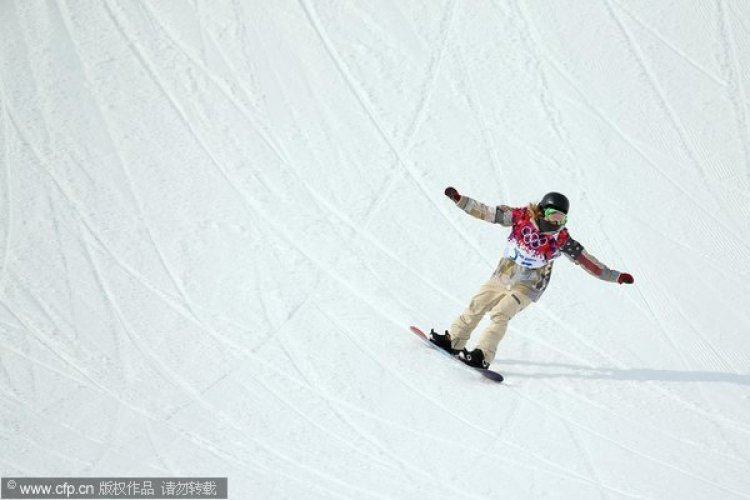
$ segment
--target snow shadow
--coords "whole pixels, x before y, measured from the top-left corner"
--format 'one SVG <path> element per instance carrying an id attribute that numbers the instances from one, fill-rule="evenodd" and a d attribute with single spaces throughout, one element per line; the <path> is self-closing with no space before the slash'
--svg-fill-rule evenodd
<path id="1" fill-rule="evenodd" d="M 742 374 L 707 371 L 689 371 L 643 368 L 626 368 L 590 367 L 582 365 L 548 362 L 538 362 L 522 360 L 500 360 L 498 370 L 508 377 L 543 378 L 563 378 L 602 379 L 632 381 L 700 382 L 719 382 L 743 385 L 750 385 L 750 374 Z M 537 367 L 538 371 L 533 373 L 523 372 L 515 372 L 502 368 L 511 365 L 533 367 Z"/>

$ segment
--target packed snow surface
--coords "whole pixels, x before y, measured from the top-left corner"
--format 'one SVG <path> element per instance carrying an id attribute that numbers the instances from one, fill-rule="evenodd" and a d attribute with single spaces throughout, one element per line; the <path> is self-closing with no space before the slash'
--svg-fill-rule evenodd
<path id="1" fill-rule="evenodd" d="M 421 0 L 47 1 L 1 0 L 0 19 L 0 471 L 3 476 L 228 476 L 230 498 L 567 499 L 730 499 L 750 497 L 750 4 L 743 0 Z M 407 327 L 446 329 L 494 269 L 509 230 L 467 216 L 442 194 L 447 185 L 486 203 L 522 206 L 555 189 L 571 198 L 569 232 L 606 266 L 635 275 L 631 287 L 599 281 L 563 257 L 543 298 L 514 318 L 493 366 L 507 377 L 497 385 L 422 345 Z"/>

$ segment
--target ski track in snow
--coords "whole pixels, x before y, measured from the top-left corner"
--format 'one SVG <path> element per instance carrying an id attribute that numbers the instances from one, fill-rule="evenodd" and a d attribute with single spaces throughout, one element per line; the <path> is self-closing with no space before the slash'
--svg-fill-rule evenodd
<path id="1" fill-rule="evenodd" d="M 454 412 L 429 396 L 421 392 L 408 382 L 402 377 L 397 375 L 395 371 L 384 364 L 373 354 L 365 350 L 360 343 L 355 342 L 359 348 L 363 350 L 372 360 L 383 366 L 385 370 L 389 371 L 404 385 L 416 393 L 434 404 L 439 408 L 447 413 L 451 417 L 463 423 L 481 433 L 486 435 L 491 438 L 495 438 L 492 432 L 482 428 L 455 412 Z M 567 468 L 545 457 L 531 454 L 536 461 L 560 470 L 566 473 L 569 477 L 592 483 L 598 486 L 604 487 L 620 493 L 622 492 L 598 483 Z M 504 445 L 524 454 L 529 453 L 521 447 L 511 442 L 503 441 Z"/>
<path id="2" fill-rule="evenodd" d="M 7 391 L 0 389 L 5 400 L 13 404 L 30 419 L 35 419 L 42 420 L 50 427 L 54 428 L 58 427 L 64 429 L 63 432 L 71 434 L 82 440 L 97 446 L 102 450 L 102 453 L 112 453 L 118 455 L 123 459 L 132 460 L 136 460 L 137 457 L 121 454 L 112 448 L 113 440 L 104 441 L 94 438 L 87 434 L 63 422 L 60 422 L 34 407 L 24 400 L 20 398 L 15 394 Z"/>
<path id="3" fill-rule="evenodd" d="M 666 468 L 672 469 L 686 476 L 692 477 L 700 481 L 716 487 L 724 491 L 743 497 L 750 497 L 750 495 L 737 490 L 733 490 L 700 475 L 648 454 L 643 453 L 636 449 L 618 442 L 618 441 L 596 431 L 590 427 L 568 418 L 536 400 L 528 397 L 519 391 L 519 396 L 530 401 L 546 411 L 557 416 L 560 420 L 580 429 L 585 432 L 604 440 L 624 449 L 630 453 L 648 461 Z"/>
<path id="4" fill-rule="evenodd" d="M 8 270 L 8 263 L 12 244 L 13 214 L 12 206 L 13 202 L 11 168 L 11 164 L 9 122 L 6 106 L 7 106 L 7 99 L 3 88 L 2 79 L 0 79 L 0 100 L 2 101 L 3 123 L 3 157 L 5 165 L 4 173 L 5 181 L 3 184 L 5 189 L 6 209 L 4 216 L 5 220 L 5 228 L 2 263 L 0 269 L 0 283 L 4 282 L 6 278 Z"/>
<path id="5" fill-rule="evenodd" d="M 531 34 L 530 27 L 533 23 L 525 14 L 523 8 L 517 1 L 510 2 L 510 7 L 514 12 L 514 16 L 520 21 L 521 25 L 520 29 L 521 37 L 530 58 L 539 83 L 539 99 L 549 124 L 552 128 L 557 138 L 571 163 L 575 163 L 576 154 L 569 138 L 570 135 L 564 126 L 561 120 L 559 111 L 556 107 L 551 96 L 549 83 L 543 67 L 543 58 L 539 55 L 537 47 L 538 45 Z"/>
<path id="6" fill-rule="evenodd" d="M 82 371 L 80 372 L 83 373 L 82 368 L 79 368 L 75 363 L 64 357 L 58 354 L 58 355 L 65 363 L 78 371 Z M 56 350 L 48 345 L 46 342 L 42 341 L 40 337 L 36 335 L 36 340 L 40 342 L 51 352 L 56 353 Z M 31 331 L 29 325 L 16 316 L 20 323 L 24 325 L 24 326 L 27 331 Z M 336 479 L 324 473 L 321 473 L 329 479 L 335 482 L 339 482 Z M 265 445 L 265 449 L 270 452 L 272 448 Z M 139 411 L 130 405 L 128 405 L 133 411 Z M 241 426 L 235 424 L 235 428 L 241 429 Z M 155 363 L 153 367 L 159 367 L 159 363 Z M 93 381 L 87 374 L 86 378 Z M 97 385 L 98 388 L 102 389 L 104 387 Z M 303 464 L 299 464 L 304 468 L 307 467 Z M 359 490 L 361 494 L 366 492 Z M 110 297 L 109 293 L 104 296 Z M 109 253 L 113 257 L 115 257 L 114 254 Z M 111 394 L 107 389 L 107 393 L 111 395 Z M 208 408 L 211 408 L 207 405 L 204 405 Z M 92 236 L 96 234 L 92 232 Z M 58 183 L 58 187 L 62 187 L 59 185 Z M 118 401 L 122 401 L 119 399 L 118 397 Z M 282 456 L 281 458 L 287 458 Z M 356 486 L 354 489 L 357 490 Z M 38 159 L 40 157 L 37 155 Z M 247 463 L 243 465 L 248 465 Z M 145 282 L 142 284 L 146 284 Z M 101 243 L 101 241 L 98 242 Z M 11 117 L 12 119 L 12 114 Z M 157 290 L 152 290 L 155 291 Z M 138 412 L 141 413 L 143 412 Z"/>
<path id="7" fill-rule="evenodd" d="M 624 36 L 636 59 L 646 75 L 653 90 L 665 112 L 671 122 L 678 137 L 682 148 L 690 162 L 699 173 L 706 186 L 716 201 L 721 197 L 712 189 L 706 169 L 706 165 L 700 158 L 698 151 L 690 138 L 685 126 L 670 103 L 662 86 L 654 71 L 646 61 L 642 50 L 632 33 L 623 22 L 612 5 L 612 0 L 602 0 L 606 7 L 608 13 L 614 20 Z M 737 241 L 742 241 L 742 236 L 733 227 L 725 225 L 725 230 L 734 236 Z"/>
<path id="8" fill-rule="evenodd" d="M 498 180 L 506 200 L 509 196 L 508 189 L 504 182 L 500 182 L 502 178 L 502 167 L 493 144 L 486 121 L 481 110 L 482 106 L 479 100 L 478 95 L 462 54 L 458 53 L 457 58 L 462 71 L 462 75 L 466 81 L 466 88 L 465 93 L 468 105 L 472 112 L 472 115 L 482 131 L 482 139 L 484 143 L 484 147 L 492 164 L 496 179 Z"/>
<path id="9" fill-rule="evenodd" d="M 265 387 L 270 394 L 316 428 L 333 439 L 341 441 L 346 446 L 355 452 L 361 454 L 377 463 L 383 468 L 391 472 L 395 472 L 399 466 L 408 468 L 416 472 L 424 474 L 424 472 L 417 470 L 411 465 L 406 463 L 397 456 L 392 453 L 374 438 L 368 435 L 353 422 L 345 417 L 332 406 L 329 401 L 324 399 L 328 407 L 336 416 L 339 420 L 350 428 L 360 437 L 374 446 L 383 455 L 385 455 L 394 461 L 390 462 L 383 459 L 376 455 L 360 449 L 358 445 L 347 440 L 341 437 L 333 431 L 322 426 L 299 410 L 292 401 L 287 399 L 266 385 Z M 302 379 L 305 379 L 305 374 L 296 364 L 292 355 L 284 348 L 286 353 L 289 358 L 291 363 L 295 370 Z M 316 393 L 320 392 L 319 388 L 308 385 L 307 388 Z M 248 392 L 252 392 L 245 384 L 241 384 Z M 428 479 L 434 483 L 435 479 L 433 476 Z M 414 475 L 410 476 L 413 480 Z"/>
<path id="10" fill-rule="evenodd" d="M 372 22 L 373 12 L 298 0 L 262 5 L 218 1 L 209 12 L 197 0 L 184 12 L 168 4 L 102 3 L 89 12 L 72 4 L 6 4 L 0 8 L 0 27 L 17 25 L 0 53 L 0 86 L 4 204 L 0 299 L 3 308 L 0 394 L 9 402 L 2 414 L 21 433 L 2 432 L 1 466 L 15 475 L 133 473 L 139 462 L 162 475 L 216 471 L 229 476 L 233 495 L 333 498 L 412 498 L 419 492 L 438 498 L 564 496 L 587 498 L 658 498 L 671 491 L 684 498 L 747 498 L 750 425 L 741 417 L 749 397 L 747 343 L 739 336 L 750 320 L 741 307 L 747 272 L 706 255 L 707 245 L 740 265 L 748 256 L 745 236 L 721 210 L 749 194 L 730 174 L 737 171 L 750 183 L 750 136 L 743 62 L 742 4 L 718 0 L 700 13 L 715 32 L 718 55 L 670 37 L 664 19 L 617 0 L 563 9 L 551 5 L 545 18 L 526 3 L 415 2 L 393 6 L 402 25 Z M 582 135 L 619 147 L 635 166 L 652 191 L 681 196 L 695 207 L 696 237 L 683 240 L 640 213 L 627 217 L 630 193 L 608 207 L 625 219 L 617 226 L 602 217 L 598 244 L 615 249 L 602 259 L 619 269 L 641 269 L 636 287 L 581 292 L 587 311 L 626 309 L 655 336 L 594 322 L 625 315 L 564 315 L 550 297 L 528 314 L 560 335 L 548 335 L 530 322 L 512 324 L 497 361 L 508 383 L 492 387 L 418 346 L 405 329 L 421 317 L 445 323 L 462 309 L 478 273 L 488 275 L 497 257 L 471 219 L 461 217 L 440 194 L 449 175 L 470 195 L 480 187 L 439 168 L 461 147 L 445 129 L 443 106 L 465 108 L 477 151 L 465 152 L 472 178 L 496 183 L 504 201 L 516 202 L 514 193 L 555 175 L 588 212 L 602 201 L 596 163 Z M 180 162 L 197 160 L 216 182 L 213 204 L 237 207 L 259 237 L 259 245 L 237 251 L 238 277 L 253 276 L 255 283 L 218 282 L 192 271 L 172 240 L 204 248 L 197 223 L 184 235 L 161 224 L 151 180 L 162 190 L 181 175 Z M 597 15 L 609 40 L 591 42 L 643 75 L 641 99 L 652 101 L 659 116 L 650 143 L 634 132 L 627 107 L 609 104 L 591 85 L 596 77 L 615 83 L 616 74 L 580 76 L 554 40 L 581 8 L 578 32 L 591 31 Z M 146 119 L 139 127 L 186 144 L 160 144 L 175 157 L 162 166 L 164 178 L 141 172 L 129 128 L 142 117 L 108 106 L 108 97 L 131 89 L 160 102 L 175 133 L 165 135 Z M 737 143 L 736 169 L 714 161 L 719 143 L 668 85 L 678 72 L 710 82 L 695 99 L 725 103 L 729 116 L 714 127 Z M 670 244 L 696 261 L 694 290 L 674 289 L 642 246 Z M 137 247 L 122 247 L 114 214 L 99 214 L 85 193 L 105 178 L 97 169 L 108 169 L 110 189 L 122 197 L 111 206 L 137 221 L 130 233 Z M 53 393 L 67 408 L 80 399 L 104 415 L 93 436 L 79 417 L 50 414 L 44 402 Z M 123 76 L 120 89 L 101 86 L 97 65 L 121 58 L 143 71 Z M 520 49 L 503 55 L 503 65 L 480 64 L 473 43 L 483 33 L 494 33 L 490 47 Z M 487 76 L 503 82 L 495 91 L 527 99 L 531 112 L 521 115 L 500 99 L 483 94 Z M 47 95 L 47 75 L 61 67 L 82 95 Z M 111 60 L 93 61 L 86 46 L 98 30 L 111 30 Z M 170 357 L 163 344 L 222 365 L 203 373 Z M 734 288 L 713 332 L 702 326 L 728 285 Z M 401 68 L 392 52 L 404 36 L 419 48 Z M 439 270 L 471 261 L 464 283 L 449 283 Z M 73 108 L 102 131 L 87 144 L 86 126 L 65 120 Z M 662 68 L 639 33 L 649 36 L 676 63 Z M 522 180 L 513 150 L 531 156 L 540 166 Z M 243 141 L 273 161 L 267 166 L 230 149 Z M 614 327 L 628 346 L 604 345 L 593 336 Z M 706 294 L 707 312 L 691 310 L 698 288 Z M 648 352 L 652 341 L 666 348 L 663 366 Z M 349 208 L 342 186 L 356 194 L 362 207 Z M 500 475 L 487 485 L 463 481 L 491 473 Z M 147 295 L 152 307 L 140 312 L 135 293 Z M 48 48 L 44 28 L 66 43 Z M 297 233 L 308 217 L 318 234 Z M 197 195 L 182 220 L 207 201 Z M 258 318 L 237 315 L 249 301 Z M 135 435 L 149 449 L 138 450 L 127 442 Z M 707 204 L 721 216 L 710 218 L 699 209 Z M 560 434 L 538 435 L 541 422 Z M 481 31 L 484 22 L 511 29 Z M 238 142 L 219 139 L 231 127 Z M 338 367 L 327 357 L 348 353 Z M 42 219 L 50 234 L 34 234 Z M 155 401 L 170 387 L 172 401 Z M 44 434 L 31 434 L 33 424 L 44 425 Z M 679 170 L 683 158 L 696 175 Z M 670 15 L 695 15 L 677 8 Z"/>
<path id="11" fill-rule="evenodd" d="M 746 90 L 742 80 L 742 66 L 738 57 L 736 40 L 731 25 L 733 18 L 729 18 L 730 4 L 724 5 L 723 0 L 717 0 L 716 3 L 719 20 L 719 35 L 724 53 L 732 56 L 726 58 L 730 60 L 729 84 L 727 86 L 727 90 L 735 110 L 739 134 L 744 154 L 745 169 L 748 182 L 750 182 L 750 128 L 747 110 L 748 99 Z M 737 17 L 738 21 L 742 23 L 741 17 Z"/>
<path id="12" fill-rule="evenodd" d="M 402 150 L 408 154 L 411 150 L 414 144 L 414 140 L 420 129 L 433 94 L 436 85 L 436 81 L 441 69 L 442 64 L 449 42 L 456 10 L 457 10 L 458 0 L 448 0 L 449 6 L 444 9 L 445 13 L 443 18 L 440 23 L 441 40 L 439 42 L 436 56 L 431 59 L 428 69 L 428 77 L 426 80 L 426 89 L 422 90 L 415 113 L 410 120 Z"/>
<path id="13" fill-rule="evenodd" d="M 74 196 L 63 187 L 59 180 L 52 172 L 49 168 L 45 168 L 46 162 L 39 153 L 35 151 L 28 141 L 24 138 L 20 130 L 13 120 L 13 115 L 11 114 L 11 122 L 24 143 L 30 146 L 30 149 L 39 162 L 39 164 L 51 178 L 60 192 L 61 192 L 78 216 L 87 231 L 105 251 L 105 252 L 142 285 L 148 289 L 161 299 L 174 310 L 190 321 L 193 321 L 193 316 L 183 309 L 180 304 L 176 304 L 171 297 L 151 284 L 147 279 L 128 265 L 106 244 L 102 238 L 100 230 L 96 230 L 94 226 L 83 213 L 79 207 L 83 204 L 75 200 Z"/>
<path id="14" fill-rule="evenodd" d="M 341 219 L 346 225 L 354 231 L 357 236 L 363 236 L 368 241 L 394 261 L 408 272 L 413 272 L 410 268 L 408 264 L 401 260 L 392 252 L 386 248 L 366 230 L 367 226 L 367 222 L 360 227 L 347 218 L 345 214 L 340 213 L 329 203 L 308 186 L 302 179 L 297 169 L 290 160 L 290 156 L 283 146 L 283 144 L 278 138 L 270 139 L 265 140 L 271 147 L 282 163 L 290 167 L 292 172 L 299 180 L 302 186 L 315 200 L 318 205 L 325 205 L 326 212 L 331 216 Z M 438 286 L 422 275 L 416 275 L 434 289 L 439 290 Z M 263 183 L 266 188 L 277 194 L 280 192 L 258 177 L 258 180 Z M 374 275 L 376 274 L 372 267 L 368 265 L 366 260 L 359 259 Z M 183 53 L 190 57 L 189 51 L 185 50 L 183 46 Z M 172 40 L 180 45 L 176 38 L 171 36 Z M 283 83 L 279 81 L 280 88 L 283 88 Z M 290 114 L 295 112 L 290 106 Z M 237 105 L 238 109 L 242 109 L 242 106 Z"/>
<path id="15" fill-rule="evenodd" d="M 408 165 L 408 160 L 405 159 L 385 132 L 371 107 L 358 89 L 358 86 L 333 47 L 320 23 L 315 16 L 314 11 L 306 0 L 298 0 L 313 27 L 318 34 L 323 45 L 343 78 L 360 104 L 375 128 L 398 160 L 398 164 L 402 167 L 419 189 L 424 197 L 433 205 L 437 212 L 443 216 L 457 232 L 467 244 L 471 245 L 478 254 L 482 253 L 480 248 L 468 237 L 463 229 L 455 224 L 450 218 L 446 217 L 444 211 L 436 202 L 426 186 Z"/>
<path id="16" fill-rule="evenodd" d="M 131 197 L 148 236 L 149 242 L 153 248 L 164 270 L 181 298 L 183 303 L 192 314 L 196 314 L 184 289 L 172 268 L 168 263 L 164 253 L 157 242 L 148 216 L 139 197 L 129 168 L 113 135 L 107 118 L 97 98 L 92 95 L 92 99 L 95 104 L 107 135 L 111 143 L 114 154 L 127 182 L 126 188 Z M 76 43 L 72 35 L 69 15 L 64 4 L 56 4 L 57 9 L 72 45 L 76 48 Z M 75 50 L 81 71 L 84 75 L 86 83 L 91 82 L 86 69 L 80 58 L 79 50 Z"/>

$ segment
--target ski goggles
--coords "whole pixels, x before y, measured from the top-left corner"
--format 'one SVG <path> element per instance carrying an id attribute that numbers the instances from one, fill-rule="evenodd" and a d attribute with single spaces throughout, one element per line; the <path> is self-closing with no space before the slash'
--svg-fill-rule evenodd
<path id="1" fill-rule="evenodd" d="M 560 226 L 565 225 L 567 221 L 567 215 L 563 212 L 553 208 L 546 208 L 544 211 L 544 219 L 549 222 Z"/>

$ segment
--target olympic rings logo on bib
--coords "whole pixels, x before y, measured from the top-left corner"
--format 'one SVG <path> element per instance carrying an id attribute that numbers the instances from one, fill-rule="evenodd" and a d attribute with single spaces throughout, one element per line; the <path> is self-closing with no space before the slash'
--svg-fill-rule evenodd
<path id="1" fill-rule="evenodd" d="M 538 231 L 534 229 L 531 225 L 526 225 L 522 227 L 521 232 L 523 238 L 523 242 L 528 249 L 537 250 L 548 243 L 547 237 L 540 235 Z"/>
<path id="2" fill-rule="evenodd" d="M 513 220 L 512 231 L 508 238 L 508 244 L 505 251 L 505 256 L 521 266 L 534 269 L 542 266 L 560 255 L 559 249 L 568 239 L 568 230 L 564 228 L 552 235 L 542 234 L 532 221 L 531 214 L 526 208 L 513 209 Z"/>

